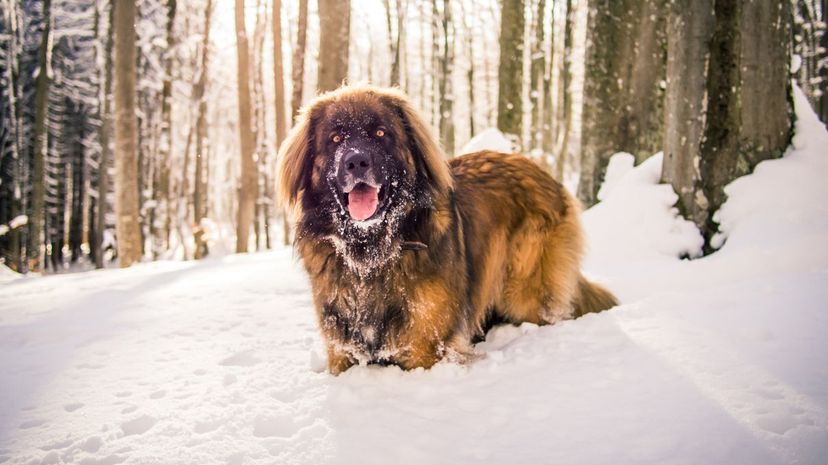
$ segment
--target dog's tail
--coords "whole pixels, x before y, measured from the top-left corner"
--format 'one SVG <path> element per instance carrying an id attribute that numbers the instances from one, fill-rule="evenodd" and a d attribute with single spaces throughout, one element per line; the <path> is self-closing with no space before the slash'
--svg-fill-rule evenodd
<path id="1" fill-rule="evenodd" d="M 573 304 L 574 310 L 574 317 L 577 318 L 588 313 L 597 313 L 611 308 L 619 304 L 617 299 L 610 291 L 599 285 L 591 282 L 581 275 L 578 280 L 578 289 L 576 297 Z"/>

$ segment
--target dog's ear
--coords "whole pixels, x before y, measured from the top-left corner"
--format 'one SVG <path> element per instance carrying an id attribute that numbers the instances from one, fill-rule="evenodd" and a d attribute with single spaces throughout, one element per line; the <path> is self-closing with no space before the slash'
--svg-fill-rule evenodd
<path id="1" fill-rule="evenodd" d="M 309 107 L 299 113 L 296 123 L 280 147 L 277 156 L 276 190 L 278 202 L 282 208 L 291 209 L 298 201 L 299 192 L 303 185 L 311 159 L 311 151 L 313 147 L 312 119 L 313 107 Z"/>
<path id="2" fill-rule="evenodd" d="M 404 94 L 395 90 L 386 90 L 383 95 L 400 117 L 402 119 L 408 141 L 409 148 L 415 160 L 428 179 L 433 189 L 440 194 L 446 194 L 453 188 L 453 179 L 443 151 L 426 123 Z"/>

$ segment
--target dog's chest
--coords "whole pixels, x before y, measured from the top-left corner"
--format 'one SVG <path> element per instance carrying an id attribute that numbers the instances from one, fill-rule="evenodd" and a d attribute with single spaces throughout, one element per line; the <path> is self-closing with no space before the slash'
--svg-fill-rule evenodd
<path id="1" fill-rule="evenodd" d="M 348 351 L 358 358 L 365 358 L 367 362 L 391 362 L 397 349 L 395 342 L 400 331 L 407 322 L 407 306 L 403 295 L 395 289 L 386 287 L 389 283 L 380 281 L 355 281 L 339 287 L 322 308 L 321 322 L 327 334 L 333 337 Z"/>

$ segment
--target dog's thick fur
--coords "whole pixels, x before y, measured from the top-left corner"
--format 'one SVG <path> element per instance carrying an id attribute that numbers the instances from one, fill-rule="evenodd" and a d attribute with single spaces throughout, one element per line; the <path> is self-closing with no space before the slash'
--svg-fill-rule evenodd
<path id="1" fill-rule="evenodd" d="M 472 340 L 481 337 L 491 321 L 548 324 L 613 307 L 617 301 L 608 291 L 584 279 L 579 270 L 584 241 L 579 219 L 579 206 L 560 184 L 526 157 L 485 151 L 455 158 L 448 162 L 425 123 L 400 91 L 366 86 L 348 86 L 322 95 L 304 109 L 278 156 L 278 193 L 284 206 L 292 208 L 296 221 L 295 246 L 310 277 L 316 311 L 327 346 L 329 371 L 336 374 L 359 362 L 396 364 L 405 369 L 431 366 L 445 356 L 470 356 Z M 330 134 L 380 135 L 366 142 L 382 148 L 377 162 L 387 175 L 386 197 L 377 219 L 367 222 L 351 220 L 333 176 L 340 162 Z"/>

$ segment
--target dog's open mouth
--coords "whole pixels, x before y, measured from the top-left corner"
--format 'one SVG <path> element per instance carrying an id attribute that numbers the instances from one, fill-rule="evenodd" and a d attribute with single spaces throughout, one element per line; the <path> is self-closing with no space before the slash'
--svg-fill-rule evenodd
<path id="1" fill-rule="evenodd" d="M 345 199 L 349 214 L 354 220 L 363 221 L 368 219 L 375 215 L 378 209 L 379 205 L 384 193 L 381 188 L 383 186 L 373 186 L 360 181 L 351 191 L 346 194 Z"/>

